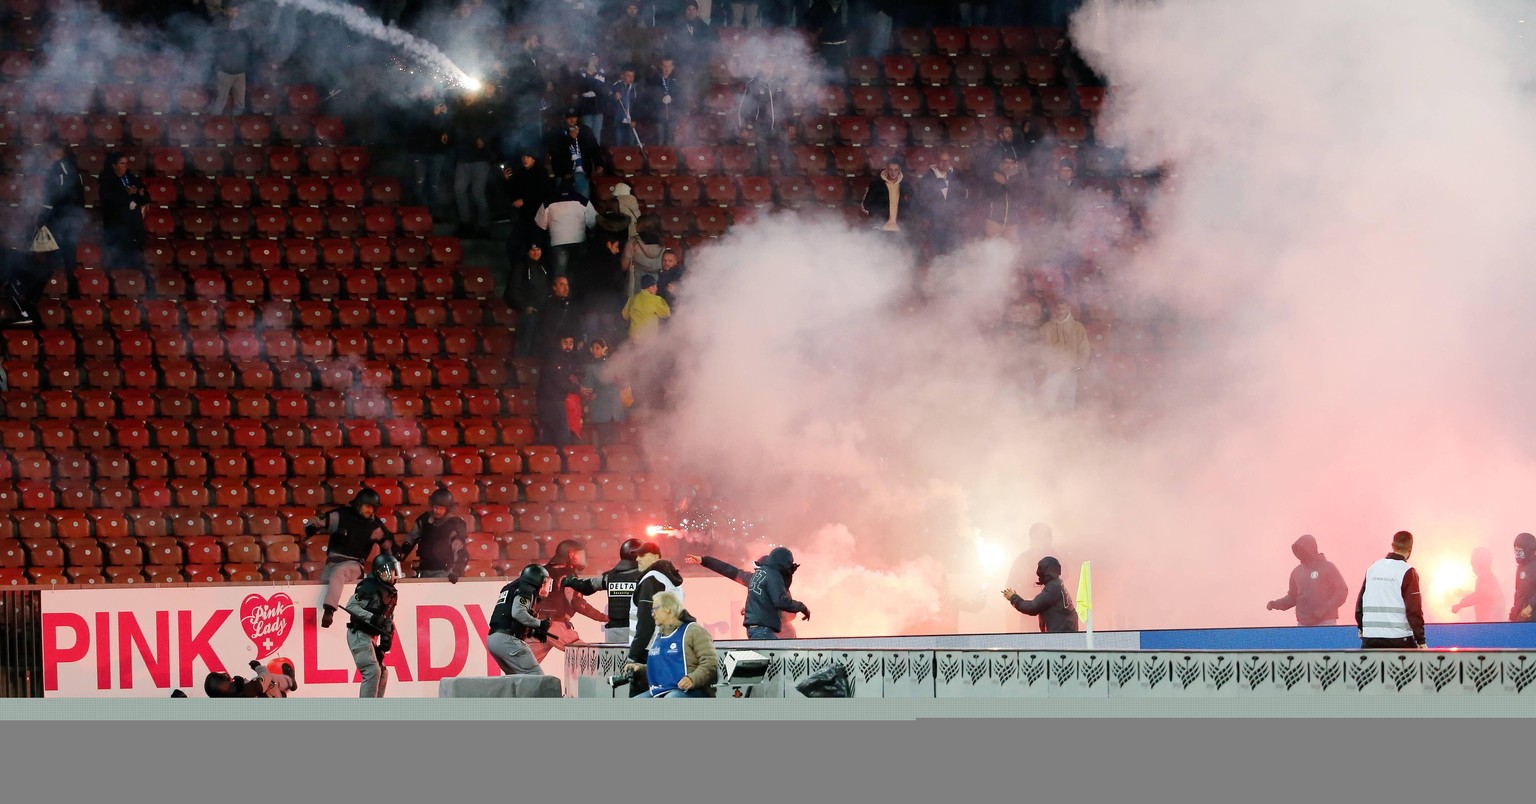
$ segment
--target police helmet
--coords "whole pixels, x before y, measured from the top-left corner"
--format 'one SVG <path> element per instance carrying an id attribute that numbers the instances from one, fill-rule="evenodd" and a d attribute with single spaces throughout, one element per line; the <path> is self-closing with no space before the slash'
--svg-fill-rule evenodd
<path id="1" fill-rule="evenodd" d="M 535 598 L 542 595 L 544 586 L 551 576 L 547 568 L 538 564 L 530 564 L 523 569 L 518 579 L 519 585 L 527 596 Z"/>
<path id="2" fill-rule="evenodd" d="M 620 547 L 620 560 L 633 561 L 637 559 L 640 553 L 640 550 L 644 543 L 640 538 L 632 538 L 623 542 Z"/>
<path id="3" fill-rule="evenodd" d="M 429 495 L 429 507 L 443 507 L 451 509 L 454 504 L 454 498 L 451 491 L 446 488 L 440 488 Z"/>
<path id="4" fill-rule="evenodd" d="M 359 509 L 364 506 L 370 505 L 376 508 L 381 505 L 381 498 L 379 494 L 370 488 L 364 487 L 355 495 L 351 505 L 355 509 Z"/>
<path id="5" fill-rule="evenodd" d="M 375 577 L 386 583 L 394 583 L 402 574 L 401 564 L 394 556 L 388 553 L 382 553 L 375 557 L 372 563 L 372 572 Z"/>

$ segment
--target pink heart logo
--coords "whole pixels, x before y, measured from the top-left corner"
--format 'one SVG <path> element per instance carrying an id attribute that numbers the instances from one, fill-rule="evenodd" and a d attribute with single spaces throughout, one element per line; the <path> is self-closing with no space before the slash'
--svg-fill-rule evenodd
<path id="1" fill-rule="evenodd" d="M 245 634 L 257 648 L 258 660 L 274 654 L 281 647 L 291 631 L 295 620 L 295 607 L 290 597 L 285 593 L 279 592 L 268 598 L 252 593 L 243 600 L 240 609 L 240 621 Z"/>

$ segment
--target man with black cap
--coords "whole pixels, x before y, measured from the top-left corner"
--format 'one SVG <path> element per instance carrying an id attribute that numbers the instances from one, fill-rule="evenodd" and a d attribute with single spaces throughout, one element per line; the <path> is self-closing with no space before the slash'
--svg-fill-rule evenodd
<path id="1" fill-rule="evenodd" d="M 529 645 L 535 660 L 541 663 L 552 647 L 564 651 L 568 646 L 582 643 L 573 623 L 574 616 L 579 613 L 597 622 L 606 622 L 606 616 L 563 582 L 568 578 L 577 578 L 586 567 L 585 551 L 579 541 L 568 539 L 560 542 L 556 547 L 554 555 L 546 566 L 550 574 L 552 589 L 542 602 L 540 613 L 550 624 L 548 629 L 549 639 Z"/>
<path id="2" fill-rule="evenodd" d="M 607 621 L 604 628 L 606 641 L 610 644 L 628 644 L 632 635 L 632 622 L 630 618 L 630 601 L 641 575 L 637 559 L 644 542 L 636 538 L 631 538 L 622 543 L 619 550 L 619 561 L 611 569 L 593 578 L 582 578 L 573 574 L 562 579 L 559 584 L 564 588 L 570 588 L 585 596 L 593 594 L 600 590 L 605 591 L 607 599 Z"/>
<path id="3" fill-rule="evenodd" d="M 360 697 L 365 698 L 383 697 L 388 678 L 388 671 L 382 661 L 392 647 L 395 630 L 393 617 L 398 599 L 396 583 L 401 573 L 400 562 L 388 553 L 382 553 L 373 560 L 372 573 L 359 582 L 346 608 L 351 617 L 348 627 L 348 643 L 362 678 Z"/>
<path id="4" fill-rule="evenodd" d="M 790 597 L 789 592 L 793 577 L 799 566 L 788 548 L 780 546 L 756 561 L 754 571 L 749 573 L 712 556 L 687 555 L 684 563 L 701 565 L 748 588 L 748 595 L 743 611 L 747 639 L 755 640 L 794 638 L 793 618 L 798 612 L 805 621 L 811 616 L 806 604 Z"/>
<path id="5" fill-rule="evenodd" d="M 1514 540 L 1514 553 L 1516 561 L 1516 583 L 1514 593 L 1514 599 L 1509 618 L 1513 622 L 1536 622 L 1536 562 L 1536 537 L 1529 533 L 1520 533 Z"/>
<path id="6" fill-rule="evenodd" d="M 1362 649 L 1412 649 L 1426 647 L 1425 628 L 1418 574 L 1407 562 L 1413 547 L 1413 534 L 1400 530 L 1393 536 L 1392 551 L 1369 567 L 1357 599 L 1355 618 L 1360 633 Z"/>
<path id="7" fill-rule="evenodd" d="M 640 579 L 630 600 L 630 619 L 633 624 L 627 662 L 644 664 L 657 627 L 651 604 L 654 596 L 662 591 L 674 592 L 680 606 L 685 605 L 682 576 L 672 563 L 662 558 L 661 548 L 657 543 L 647 541 L 638 548 L 636 561 L 641 574 Z M 631 698 L 649 688 L 641 673 L 636 673 L 631 683 Z"/>
<path id="8" fill-rule="evenodd" d="M 488 624 L 487 649 L 506 675 L 544 675 L 543 671 L 526 642 L 530 638 L 548 640 L 550 620 L 539 618 L 534 612 L 550 577 L 548 570 L 539 564 L 530 564 L 522 570 L 519 577 L 501 589 Z"/>
<path id="9" fill-rule="evenodd" d="M 382 554 L 393 554 L 392 540 L 381 519 L 376 516 L 381 500 L 377 492 L 365 487 L 357 493 L 350 505 L 335 508 L 316 521 L 305 526 L 305 537 L 309 538 L 323 532 L 329 535 L 326 562 L 320 579 L 322 584 L 320 602 L 324 610 L 320 626 L 330 628 L 335 611 L 340 604 L 342 587 L 363 578 L 363 567 L 377 543 Z"/>
<path id="10" fill-rule="evenodd" d="M 1347 585 L 1337 567 L 1318 551 L 1316 539 L 1310 535 L 1303 535 L 1292 544 L 1292 551 L 1300 563 L 1291 571 L 1288 592 L 1284 597 L 1266 603 L 1266 610 L 1288 611 L 1294 608 L 1298 626 L 1330 626 L 1338 624 L 1338 609 L 1347 601 Z"/>
<path id="11" fill-rule="evenodd" d="M 411 531 L 405 537 L 395 555 L 403 563 L 419 543 L 421 551 L 416 570 L 416 578 L 446 578 L 455 584 L 465 573 L 469 559 L 467 547 L 467 526 L 462 518 L 452 514 L 454 503 L 452 492 L 446 488 L 439 488 L 429 496 L 429 509 L 418 516 Z"/>
<path id="12" fill-rule="evenodd" d="M 1036 568 L 1037 584 L 1042 587 L 1037 595 L 1031 600 L 1025 600 L 1010 587 L 1001 593 L 1014 609 L 1024 614 L 1038 617 L 1040 633 L 1076 633 L 1079 629 L 1078 616 L 1074 605 L 1061 580 L 1061 564 L 1053 555 L 1041 558 Z"/>

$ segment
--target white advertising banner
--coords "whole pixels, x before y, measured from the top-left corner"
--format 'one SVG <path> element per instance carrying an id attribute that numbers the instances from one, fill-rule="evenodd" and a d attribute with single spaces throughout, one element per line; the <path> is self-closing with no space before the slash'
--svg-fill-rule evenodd
<path id="1" fill-rule="evenodd" d="M 175 689 L 202 698 L 204 677 L 213 670 L 251 678 L 250 662 L 285 657 L 294 663 L 299 688 L 290 697 L 357 697 L 361 681 L 346 640 L 349 613 L 339 610 L 330 629 L 319 628 L 319 584 L 292 584 L 66 588 L 41 592 L 45 697 L 166 697 Z M 500 590 L 510 579 L 450 582 L 402 580 L 395 617 L 396 637 L 384 665 L 390 669 L 385 697 L 436 697 L 441 678 L 502 674 L 485 647 L 489 617 Z M 684 584 L 688 610 L 718 639 L 744 639 L 740 613 L 746 589 L 720 577 L 691 577 Z M 573 623 L 583 640 L 597 644 L 603 641 L 602 623 L 579 615 Z M 552 648 L 541 663 L 547 674 L 564 677 L 563 652 Z M 601 592 L 587 599 L 599 610 L 605 610 L 605 597 Z"/>

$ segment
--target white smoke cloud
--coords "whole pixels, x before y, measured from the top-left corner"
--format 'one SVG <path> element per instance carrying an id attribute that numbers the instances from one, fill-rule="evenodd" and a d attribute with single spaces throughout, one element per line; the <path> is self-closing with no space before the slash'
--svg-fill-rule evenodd
<path id="1" fill-rule="evenodd" d="M 479 80 L 469 75 L 433 44 L 393 25 L 386 25 L 377 17 L 357 6 L 323 0 L 273 0 L 277 5 L 294 7 L 338 21 L 353 32 L 396 47 L 433 69 L 437 77 L 453 84 L 473 89 L 478 88 Z"/>
<path id="2" fill-rule="evenodd" d="M 772 514 L 771 538 L 814 555 L 837 524 L 843 559 L 876 571 L 929 555 L 959 577 L 973 570 L 977 527 L 1015 553 L 1034 520 L 1053 524 L 1059 550 L 1094 562 L 1100 628 L 1286 624 L 1291 616 L 1264 612 L 1264 601 L 1283 595 L 1294 537 L 1312 532 L 1352 585 L 1399 528 L 1420 535 L 1415 560 L 1430 577 L 1484 543 L 1506 556 L 1533 479 L 1533 429 L 1516 417 L 1532 386 L 1526 371 L 1536 338 L 1524 306 L 1536 283 L 1525 264 L 1533 250 L 1532 49 L 1520 47 L 1512 5 L 1228 2 L 1091 3 L 1073 20 L 1081 48 L 1113 86 L 1098 140 L 1127 149 L 1132 167 L 1170 171 L 1151 203 L 1152 238 L 1100 254 L 1117 323 L 1092 372 L 1121 359 L 1142 365 L 1129 421 L 1102 407 L 1061 419 L 1034 415 L 1012 363 L 1017 349 L 993 330 L 1018 279 L 1016 254 L 984 245 L 934 267 L 924 285 L 908 259 L 877 235 L 818 220 L 777 217 L 741 230 L 692 258 L 685 315 L 673 322 L 669 346 L 681 359 L 670 413 L 652 427 L 653 448 L 749 506 Z M 1085 192 L 1047 234 L 1023 246 L 1025 263 L 1095 243 L 1117 243 L 1124 218 Z M 816 613 L 860 625 L 864 607 L 932 605 L 939 579 L 896 569 L 906 592 Z M 1173 313 L 1158 349 L 1141 320 L 1160 310 Z M 809 560 L 795 594 L 812 600 Z M 1006 566 L 978 573 L 1002 588 Z"/>

